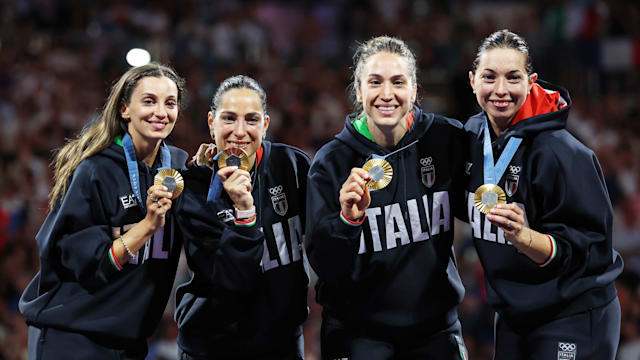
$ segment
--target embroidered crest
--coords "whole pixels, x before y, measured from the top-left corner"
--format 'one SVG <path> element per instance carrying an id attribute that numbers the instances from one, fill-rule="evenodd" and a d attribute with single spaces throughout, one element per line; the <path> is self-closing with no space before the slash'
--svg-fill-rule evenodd
<path id="1" fill-rule="evenodd" d="M 558 342 L 558 355 L 557 359 L 560 360 L 575 360 L 577 355 L 577 347 L 575 343 L 570 343 Z"/>
<path id="2" fill-rule="evenodd" d="M 278 215 L 283 216 L 285 215 L 288 209 L 288 203 L 286 195 L 283 191 L 282 185 L 278 185 L 278 186 L 270 188 L 269 189 L 274 210 Z"/>
<path id="3" fill-rule="evenodd" d="M 138 202 L 136 197 L 134 194 L 131 194 L 120 197 L 120 200 L 122 204 L 124 209 L 127 209 L 136 206 L 138 206 Z"/>
<path id="4" fill-rule="evenodd" d="M 225 209 L 218 212 L 217 215 L 222 222 L 228 222 L 234 220 L 234 214 L 232 209 Z"/>
<path id="5" fill-rule="evenodd" d="M 521 170 L 521 166 L 509 166 L 509 174 L 506 174 L 505 186 L 505 190 L 506 194 L 510 197 L 517 191 L 519 180 L 519 174 Z"/>
<path id="6" fill-rule="evenodd" d="M 435 171 L 435 167 L 432 163 L 432 157 L 428 157 L 420 159 L 421 169 L 421 178 L 422 182 L 427 188 L 431 188 L 435 182 L 436 176 Z"/>

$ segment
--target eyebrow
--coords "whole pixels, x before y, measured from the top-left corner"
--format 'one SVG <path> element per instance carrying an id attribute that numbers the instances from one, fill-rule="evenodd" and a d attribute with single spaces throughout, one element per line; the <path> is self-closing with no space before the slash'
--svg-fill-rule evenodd
<path id="1" fill-rule="evenodd" d="M 142 97 L 152 97 L 157 98 L 158 96 L 157 94 L 153 93 L 146 92 L 142 94 Z M 170 94 L 172 95 L 167 96 L 167 98 L 176 98 L 176 95 Z"/>
<path id="2" fill-rule="evenodd" d="M 237 116 L 238 115 L 236 112 L 229 110 L 221 110 L 220 114 L 228 114 Z M 261 117 L 261 114 L 257 112 L 250 112 L 245 115 L 245 117 L 250 116 L 256 116 Z"/>
<path id="3" fill-rule="evenodd" d="M 508 71 L 507 74 L 511 74 L 515 73 L 522 72 L 520 69 L 516 69 L 514 70 Z M 488 71 L 494 73 L 498 73 L 494 70 L 489 68 L 486 68 L 481 71 Z"/>
<path id="4" fill-rule="evenodd" d="M 407 78 L 408 77 L 404 74 L 396 74 L 398 75 L 393 75 L 392 74 L 391 79 L 403 78 Z M 382 75 L 373 73 L 368 75 L 370 77 L 383 77 Z"/>

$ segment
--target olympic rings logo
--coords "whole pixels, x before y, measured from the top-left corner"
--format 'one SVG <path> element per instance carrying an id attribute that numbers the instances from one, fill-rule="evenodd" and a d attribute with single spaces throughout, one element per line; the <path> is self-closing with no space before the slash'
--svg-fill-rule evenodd
<path id="1" fill-rule="evenodd" d="M 509 166 L 509 169 L 512 174 L 517 174 L 521 171 L 521 167 L 519 166 Z"/>
<path id="2" fill-rule="evenodd" d="M 273 196 L 280 194 L 283 190 L 283 189 L 282 185 L 278 185 L 278 186 L 270 188 L 269 189 L 269 193 Z"/>
<path id="3" fill-rule="evenodd" d="M 576 350 L 576 344 L 574 343 L 564 343 L 560 342 L 559 341 L 558 346 L 561 351 L 571 352 L 575 352 Z"/>
<path id="4" fill-rule="evenodd" d="M 428 158 L 424 158 L 420 159 L 420 164 L 423 166 L 427 166 L 432 164 L 432 157 L 426 157 Z"/>

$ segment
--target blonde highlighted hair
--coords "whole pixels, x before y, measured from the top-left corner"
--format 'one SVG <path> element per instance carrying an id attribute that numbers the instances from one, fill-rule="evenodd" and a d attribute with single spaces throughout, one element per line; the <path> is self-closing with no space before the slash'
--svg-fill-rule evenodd
<path id="1" fill-rule="evenodd" d="M 70 180 L 75 170 L 83 160 L 107 148 L 114 140 L 116 136 L 127 132 L 127 122 L 120 116 L 121 105 L 130 103 L 131 96 L 140 79 L 147 77 L 167 77 L 175 83 L 178 89 L 178 105 L 182 102 L 184 90 L 184 80 L 178 76 L 175 70 L 165 65 L 155 63 L 151 63 L 146 65 L 132 68 L 122 75 L 112 87 L 101 114 L 93 121 L 83 128 L 76 138 L 70 140 L 60 149 L 56 152 L 52 165 L 54 169 L 54 185 L 49 195 L 49 206 L 52 210 L 58 201 L 64 197 Z"/>

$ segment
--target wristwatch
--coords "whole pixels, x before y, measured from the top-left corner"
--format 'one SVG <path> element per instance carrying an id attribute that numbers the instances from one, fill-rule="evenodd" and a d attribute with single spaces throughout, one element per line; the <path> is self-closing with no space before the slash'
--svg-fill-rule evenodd
<path id="1" fill-rule="evenodd" d="M 249 209 L 245 210 L 240 210 L 234 207 L 235 211 L 235 218 L 238 219 L 248 219 L 252 218 L 256 215 L 256 211 L 255 206 L 253 206 Z"/>

